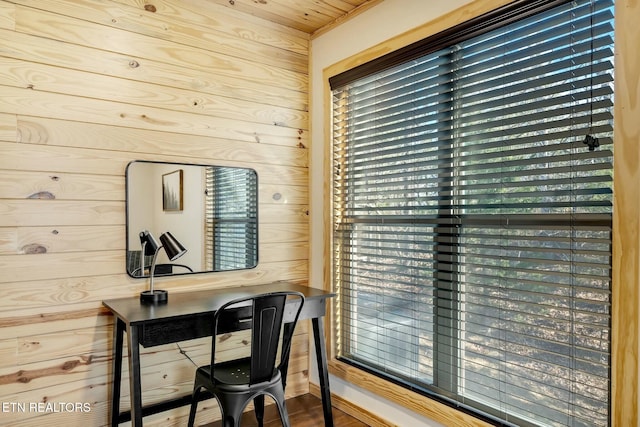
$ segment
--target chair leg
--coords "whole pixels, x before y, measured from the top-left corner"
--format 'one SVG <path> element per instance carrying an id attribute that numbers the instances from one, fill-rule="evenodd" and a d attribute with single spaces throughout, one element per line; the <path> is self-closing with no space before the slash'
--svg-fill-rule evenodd
<path id="1" fill-rule="evenodd" d="M 281 420 L 283 427 L 291 427 L 289 419 L 288 414 L 284 400 L 281 401 L 277 400 L 276 402 L 280 414 Z"/>
<path id="2" fill-rule="evenodd" d="M 284 390 L 281 384 L 277 384 L 269 389 L 269 392 L 275 401 L 278 409 L 283 427 L 290 427 L 290 423 L 288 415 L 288 412 L 286 408 Z"/>
<path id="3" fill-rule="evenodd" d="M 234 427 L 239 426 L 239 422 L 237 425 L 233 417 L 229 416 L 224 416 L 222 422 L 223 420 L 223 424 L 222 427 Z"/>
<path id="4" fill-rule="evenodd" d="M 264 409 L 265 399 L 264 395 L 260 395 L 254 398 L 254 407 L 256 418 L 258 425 L 258 427 L 263 427 L 264 413 Z"/>
<path id="5" fill-rule="evenodd" d="M 196 384 L 192 394 L 192 399 L 189 417 L 188 422 L 188 427 L 193 427 L 194 425 L 197 407 L 199 397 L 201 388 L 202 387 Z"/>
<path id="6" fill-rule="evenodd" d="M 219 393 L 217 396 L 222 414 L 223 422 L 223 427 L 239 427 L 242 417 L 243 411 L 250 399 L 250 395 L 242 393 L 236 394 L 231 394 Z"/>

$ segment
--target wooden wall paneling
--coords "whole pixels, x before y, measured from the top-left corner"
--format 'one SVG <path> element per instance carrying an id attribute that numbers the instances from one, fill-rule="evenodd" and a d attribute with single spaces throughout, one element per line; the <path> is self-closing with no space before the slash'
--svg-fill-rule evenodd
<path id="1" fill-rule="evenodd" d="M 66 201 L 35 199 L 31 200 L 11 200 L 6 202 L 4 206 L 0 207 L 0 226 L 59 226 L 79 224 L 106 225 L 120 224 L 124 226 L 125 212 L 124 202 L 99 201 L 101 202 L 79 200 L 75 201 Z M 280 204 L 265 204 L 260 206 L 258 214 L 259 220 L 266 223 L 279 222 L 295 222 L 306 221 L 308 216 L 308 205 Z"/>
<path id="2" fill-rule="evenodd" d="M 190 90 L 238 99 L 257 100 L 261 103 L 305 110 L 308 104 L 307 89 L 301 90 L 302 82 L 298 83 L 291 87 L 284 85 L 267 85 L 263 82 L 239 78 L 238 75 L 217 73 L 210 69 L 189 69 L 183 64 L 175 64 L 146 59 L 122 53 L 104 51 L 89 47 L 75 45 L 55 40 L 0 29 L 0 49 L 5 57 L 47 64 L 58 67 L 90 72 L 102 75 L 106 75 Z"/>
<path id="3" fill-rule="evenodd" d="M 69 277 L 81 277 L 95 275 L 107 275 L 123 269 L 125 262 L 125 256 L 123 251 L 102 251 L 100 252 L 84 252 L 57 254 L 4 255 L 0 263 L 0 269 L 15 282 L 23 281 L 44 280 Z"/>
<path id="4" fill-rule="evenodd" d="M 107 394 L 107 384 L 93 384 L 88 388 L 82 388 L 82 383 L 65 385 L 77 388 L 69 390 L 62 386 L 59 393 L 48 396 L 44 396 L 42 401 L 28 402 L 23 412 L 16 410 L 9 411 L 3 414 L 3 420 L 13 427 L 27 427 L 31 426 L 48 427 L 54 427 L 63 425 L 99 426 L 104 425 L 102 420 L 108 417 L 108 404 L 102 400 L 102 396 Z M 19 402 L 19 395 L 8 402 Z"/>
<path id="5" fill-rule="evenodd" d="M 179 278 L 169 279 L 163 281 L 164 288 L 179 291 L 193 291 L 216 288 L 222 288 L 232 286 L 257 284 L 281 281 L 287 281 L 297 283 L 306 283 L 307 278 L 308 262 L 304 258 L 303 260 L 297 260 L 263 263 L 259 262 L 258 266 L 252 269 L 230 272 L 221 272 L 211 275 L 201 274 L 190 276 L 186 281 Z"/>
<path id="6" fill-rule="evenodd" d="M 124 251 L 124 228 L 120 226 L 71 226 L 69 227 L 34 227 L 0 228 L 0 243 L 8 242 L 4 245 L 0 245 L 0 254 L 27 254 L 31 251 L 34 256 L 27 261 L 38 264 L 46 259 L 34 257 L 47 253 L 87 253 L 100 259 L 99 245 L 106 245 L 105 249 L 115 254 L 117 261 L 124 263 L 124 259 L 117 254 Z M 47 307 L 53 304 L 71 304 L 88 301 L 93 297 L 96 301 L 109 297 L 111 290 L 107 288 L 103 292 L 100 280 L 92 280 L 90 276 L 82 276 L 73 281 L 69 281 L 64 278 L 47 277 L 41 280 L 33 279 L 23 281 L 23 285 L 20 289 L 0 290 L 0 311 L 13 310 L 20 304 L 23 308 L 32 307 Z M 261 240 L 266 241 L 259 243 L 260 264 L 266 264 L 308 260 L 308 239 L 303 230 L 298 233 L 290 233 L 297 228 L 304 228 L 305 224 L 269 224 L 260 227 Z M 114 277 L 122 270 L 123 265 L 116 265 Z M 132 279 L 133 283 L 139 283 L 144 287 L 144 281 Z M 3 233 L 11 235 L 3 239 Z M 276 237 L 269 238 L 270 234 Z"/>
<path id="7" fill-rule="evenodd" d="M 48 388 L 40 390 L 41 400 L 36 403 L 46 404 L 48 402 L 91 402 L 90 411 L 81 415 L 73 413 L 73 422 L 79 425 L 100 425 L 107 416 L 108 406 L 105 397 L 108 393 L 107 384 L 97 382 L 88 384 L 83 380 L 55 385 L 55 388 Z M 45 415 L 34 413 L 28 418 L 23 414 L 15 412 L 3 417 L 3 422 L 7 422 L 14 426 L 36 425 L 41 426 L 56 426 L 69 421 L 69 414 L 61 413 Z M 190 393 L 192 386 L 192 377 L 190 380 L 178 384 L 162 386 L 146 390 L 145 403 L 155 402 L 181 394 Z M 188 413 L 188 406 L 170 412 L 156 415 L 145 419 L 145 425 L 154 425 L 158 424 L 163 426 L 184 425 L 184 418 Z M 308 392 L 307 373 L 302 371 L 291 372 L 288 377 L 287 396 L 291 397 Z M 215 400 L 208 400 L 200 407 L 198 418 L 199 422 L 206 420 L 212 421 L 220 416 Z M 3 396 L 4 401 L 11 402 L 20 402 L 20 394 Z M 126 401 L 128 394 L 124 393 L 123 398 L 123 404 L 121 409 L 126 410 L 128 406 Z M 168 372 L 173 372 L 175 366 L 164 366 Z M 192 375 L 195 369 L 192 365 L 192 369 L 186 368 Z M 142 380 L 150 378 L 148 371 Z M 159 376 L 161 372 L 150 372 Z"/>
<path id="8" fill-rule="evenodd" d="M 74 173 L 87 173 L 91 171 L 98 175 L 109 175 L 120 176 L 124 179 L 126 165 L 129 161 L 139 159 L 131 153 L 108 152 L 104 151 L 79 148 L 70 149 L 65 147 L 60 147 L 43 144 L 28 145 L 24 144 L 6 143 L 0 141 L 0 169 L 8 171 L 40 171 L 46 173 L 57 173 L 61 172 Z M 124 200 L 124 193 L 120 198 Z"/>
<path id="9" fill-rule="evenodd" d="M 5 202 L 4 206 L 0 207 L 0 225 L 18 226 L 43 225 L 63 225 L 86 224 L 101 225 L 124 224 L 124 217 L 125 209 L 124 202 L 101 201 L 97 203 L 93 201 L 65 201 L 34 199 L 32 200 L 10 200 Z"/>
<path id="10" fill-rule="evenodd" d="M 96 275 L 75 277 L 51 278 L 40 280 L 21 281 L 19 286 L 10 287 L 6 286 L 0 288 L 0 315 L 9 319 L 18 318 L 23 319 L 27 328 L 32 324 L 45 322 L 45 314 L 62 312 L 67 313 L 70 309 L 76 310 L 91 309 L 93 314 L 96 315 L 103 299 L 134 294 L 137 289 L 144 290 L 144 282 L 131 282 L 122 278 L 122 274 L 112 275 Z M 47 324 L 57 325 L 61 324 L 60 319 L 54 319 Z M 70 322 L 75 323 L 79 321 L 74 319 Z M 0 317 L 0 326 L 3 323 Z"/>
<path id="11" fill-rule="evenodd" d="M 125 193 L 124 172 L 126 165 L 121 161 L 119 165 L 122 170 L 116 175 L 111 175 L 80 173 L 56 172 L 64 165 L 59 165 L 49 157 L 51 171 L 36 170 L 42 162 L 31 159 L 25 161 L 25 166 L 32 170 L 0 170 L 0 191 L 9 199 L 62 202 L 66 200 L 87 201 L 124 202 Z M 305 184 L 307 181 L 302 168 L 288 173 L 289 168 L 277 165 L 271 165 L 266 169 L 261 167 L 257 169 L 259 184 L 259 199 L 266 205 L 278 205 L 285 209 L 290 205 L 306 205 L 308 201 Z M 12 160 L 12 153 L 24 152 L 24 147 L 13 144 L 4 144 L 0 142 L 0 151 L 4 147 L 8 148 L 5 152 L 8 160 Z M 46 154 L 51 154 L 52 150 L 45 146 L 42 158 L 47 159 Z M 280 182 L 274 182 L 279 176 Z M 41 151 L 38 147 L 34 152 Z M 67 149 L 59 151 L 72 151 Z"/>
<path id="12" fill-rule="evenodd" d="M 265 196 L 265 203 L 276 204 L 308 204 L 308 194 L 306 186 L 288 186 L 278 185 L 272 182 L 268 182 L 264 184 L 259 183 L 260 185 L 260 194 Z"/>
<path id="13" fill-rule="evenodd" d="M 162 16 L 172 20 L 178 19 L 239 38 L 253 41 L 308 56 L 309 42 L 309 37 L 308 33 L 235 10 L 213 2 L 203 2 L 196 0 L 114 0 L 114 2 L 130 6 L 139 11 L 150 12 L 157 16 Z"/>
<path id="14" fill-rule="evenodd" d="M 10 3 L 4 2 L 0 2 L 0 28 L 12 30 L 16 29 L 15 28 L 15 5 Z"/>
<path id="15" fill-rule="evenodd" d="M 122 226 L 78 226 L 34 227 L 22 227 L 16 228 L 16 242 L 15 247 L 4 251 L 0 250 L 0 253 L 25 254 L 31 254 L 83 252 L 107 250 L 125 250 L 125 234 Z"/>
<path id="16" fill-rule="evenodd" d="M 148 287 L 148 281 L 130 278 L 122 273 L 115 274 L 75 276 L 71 275 L 63 277 L 27 280 L 20 282 L 20 286 L 16 285 L 14 291 L 8 286 L 3 286 L 0 292 L 3 302 L 0 306 L 4 311 L 3 315 L 13 317 L 22 312 L 30 324 L 45 320 L 36 313 L 64 313 L 69 310 L 85 308 L 100 308 L 102 300 L 135 295 Z M 225 287 L 241 284 L 245 285 L 267 283 L 282 280 L 296 282 L 305 282 L 308 265 L 307 259 L 299 259 L 273 262 L 259 262 L 258 266 L 252 269 L 232 272 L 222 272 L 214 274 L 200 274 L 181 277 L 157 278 L 156 282 L 171 291 L 182 292 Z M 124 271 L 124 257 L 118 271 Z M 37 272 L 34 276 L 43 277 L 43 273 Z M 39 258 L 48 263 L 48 258 Z"/>
<path id="17" fill-rule="evenodd" d="M 258 174 L 259 185 L 268 184 L 292 185 L 299 187 L 304 186 L 308 181 L 305 167 L 293 167 L 272 163 L 259 163 L 260 158 L 257 154 L 253 159 L 253 163 L 246 163 L 233 160 L 224 160 L 219 157 L 188 157 L 162 153 L 156 154 L 148 153 L 142 154 L 138 153 L 112 152 L 98 150 L 74 149 L 49 145 L 37 145 L 26 147 L 20 144 L 0 142 L 0 169 L 12 171 L 17 167 L 26 171 L 38 171 L 56 176 L 61 171 L 84 174 L 92 172 L 99 175 L 115 175 L 124 179 L 126 166 L 131 160 L 149 160 L 206 164 L 213 164 L 223 166 L 237 166 L 250 167 L 256 170 Z M 215 152 L 216 145 L 212 144 L 208 151 Z M 266 195 L 267 199 L 273 199 L 274 192 Z M 259 144 L 255 144 L 257 153 L 261 152 Z M 282 153 L 286 155 L 290 152 L 285 149 Z M 143 135 L 139 141 L 147 141 Z M 124 200 L 124 193 L 119 199 Z M 225 153 L 224 146 L 220 151 Z M 102 140 L 97 137 L 92 139 Z M 297 149 L 294 151 L 305 151 Z"/>
<path id="18" fill-rule="evenodd" d="M 10 228 L 0 228 L 0 255 L 5 254 L 14 253 L 18 245 L 18 231 L 16 227 Z"/>
<path id="19" fill-rule="evenodd" d="M 11 413 L 11 425 L 22 426 L 76 424 L 104 426 L 107 422 L 113 319 L 100 305 L 103 299 L 137 295 L 149 282 L 128 277 L 124 270 L 125 198 L 124 176 L 127 163 L 137 159 L 253 167 L 259 174 L 260 264 L 250 270 L 157 279 L 163 288 L 178 292 L 287 280 L 305 284 L 307 279 L 308 163 L 308 35 L 216 5 L 188 0 L 160 0 L 153 5 L 135 0 L 0 1 L 0 90 L 4 96 L 0 109 L 0 200 L 0 354 L 0 400 L 30 403 L 72 401 L 89 403 L 91 412 L 67 414 Z M 150 390 L 144 399 L 157 400 L 181 390 L 190 390 L 194 367 L 175 345 L 143 350 L 143 380 Z M 288 393 L 298 394 L 308 392 L 308 326 L 297 335 Z M 152 417 L 145 424 L 180 425 L 187 415 L 186 407 Z M 185 343 L 187 354 L 202 358 L 206 353 L 206 340 Z M 199 419 L 212 420 L 219 416 L 214 403 L 200 408 Z"/>
<path id="20" fill-rule="evenodd" d="M 121 200 L 125 193 L 125 184 L 121 176 L 113 176 L 63 173 L 42 171 L 0 170 L 0 194 L 7 198 L 25 199 L 63 199 L 86 200 Z"/>
<path id="21" fill-rule="evenodd" d="M 260 236 L 267 242 L 285 243 L 288 242 L 308 242 L 307 224 L 303 223 L 296 224 L 265 224 L 260 226 Z"/>
<path id="22" fill-rule="evenodd" d="M 20 137 L 19 141 L 24 143 L 118 151 L 124 152 L 123 158 L 124 166 L 120 165 L 113 173 L 124 173 L 124 168 L 132 153 L 136 154 L 138 159 L 151 159 L 161 154 L 166 159 L 197 163 L 210 163 L 214 160 L 222 165 L 245 165 L 253 163 L 266 166 L 277 165 L 297 166 L 305 168 L 308 166 L 306 153 L 298 144 L 303 140 L 301 135 L 295 147 L 273 146 L 251 142 L 236 141 L 214 137 L 208 137 L 150 130 L 101 125 L 93 123 L 72 122 L 53 119 L 19 116 L 16 124 Z M 92 138 L 86 138 L 87 133 Z"/>
<path id="23" fill-rule="evenodd" d="M 242 100 L 210 94 L 204 94 L 195 90 L 168 87 L 144 82 L 123 81 L 119 78 L 66 69 L 15 59 L 6 59 L 5 62 L 8 72 L 0 74 L 0 84 L 37 91 L 49 92 L 107 100 L 117 102 L 205 115 L 231 119 L 305 130 L 308 125 L 308 115 L 306 111 L 295 110 L 286 107 L 261 104 L 254 101 Z M 126 87 L 126 90 L 113 91 L 112 87 Z M 80 85 L 76 84 L 79 81 L 87 82 Z"/>
<path id="24" fill-rule="evenodd" d="M 3 93 L 3 108 L 11 109 L 17 114 L 62 119 L 71 115 L 80 121 L 136 128 L 225 138 L 236 140 L 294 147 L 300 143 L 301 136 L 300 129 L 283 127 L 272 124 L 264 124 L 220 117 L 128 104 L 122 104 L 117 102 L 59 94 L 5 86 L 0 86 Z M 307 140 L 307 133 L 303 131 L 305 140 Z"/>
<path id="25" fill-rule="evenodd" d="M 62 227 L 32 227 L 6 228 L 0 229 L 0 254 L 33 254 L 68 252 L 78 252 L 104 250 L 125 250 L 125 240 L 124 228 L 120 226 L 64 226 Z M 303 228 L 305 224 L 267 224 L 260 227 L 260 236 L 267 241 L 261 248 L 260 253 L 271 252 L 270 258 L 278 261 L 297 259 L 306 259 L 306 254 L 297 247 L 298 252 L 291 257 L 278 255 L 278 247 L 284 253 L 290 250 L 285 245 L 303 244 L 306 246 L 308 239 L 304 232 L 296 233 L 295 228 Z M 4 238 L 2 234 L 6 232 L 10 237 Z M 274 238 L 267 238 L 272 234 Z"/>
<path id="26" fill-rule="evenodd" d="M 261 222 L 267 223 L 272 222 L 289 223 L 306 222 L 308 219 L 308 205 L 290 205 L 280 204 L 276 205 L 270 204 L 265 204 L 260 206 L 258 214 L 259 220 Z"/>
<path id="27" fill-rule="evenodd" d="M 70 384 L 75 384 L 75 388 L 83 387 L 91 389 L 95 386 L 107 383 L 104 379 L 107 375 L 110 365 L 107 359 L 97 360 L 92 360 L 85 357 L 68 357 L 63 361 L 50 361 L 37 364 L 20 365 L 22 369 L 17 373 L 0 375 L 0 381 L 2 381 L 2 393 L 1 398 L 5 401 L 41 402 L 47 400 L 47 396 L 53 398 L 58 390 L 65 388 Z M 107 401 L 103 395 L 95 401 Z"/>
<path id="28" fill-rule="evenodd" d="M 41 227 L 24 227 L 18 228 L 16 249 L 13 253 L 26 254 L 33 253 L 37 254 L 44 253 L 83 252 L 105 250 L 125 250 L 125 234 L 122 226 L 105 225 L 107 226 L 83 226 Z"/>
<path id="29" fill-rule="evenodd" d="M 308 243 L 304 242 L 286 242 L 284 243 L 272 243 L 260 245 L 259 252 L 260 261 L 265 263 L 280 262 L 282 257 L 291 260 L 308 260 Z"/>
<path id="30" fill-rule="evenodd" d="M 3 255 L 0 264 L 4 274 L 16 281 L 39 281 L 76 277 L 80 281 L 82 277 L 101 275 L 111 275 L 123 270 L 125 266 L 125 260 L 124 251 L 81 252 L 54 254 Z M 267 268 L 271 268 L 276 273 L 285 273 L 281 271 L 290 268 L 295 268 L 296 264 L 307 260 L 306 256 L 302 259 L 284 260 L 279 257 L 271 256 L 264 262 L 260 261 L 260 266 L 250 270 L 256 275 L 261 275 L 267 272 Z M 137 280 L 135 288 L 145 289 L 148 284 L 142 280 Z M 105 299 L 109 298 L 110 292 L 95 291 Z M 172 278 L 158 278 L 157 283 L 171 282 Z M 111 295 L 118 296 L 124 289 L 120 292 L 111 291 Z M 286 255 L 290 251 L 281 251 Z M 127 280 L 121 280 L 125 285 Z M 297 257 L 294 253 L 290 257 Z M 192 279 L 191 275 L 188 279 Z"/>
<path id="31" fill-rule="evenodd" d="M 111 347 L 111 336 L 108 332 L 107 328 L 96 329 L 95 327 L 63 331 L 56 333 L 38 334 L 20 337 L 18 339 L 18 356 L 20 365 L 42 362 L 58 359 L 64 359 L 68 353 L 69 347 L 72 347 L 76 355 L 87 355 L 102 354 L 106 359 Z"/>
<path id="32" fill-rule="evenodd" d="M 8 372 L 8 368 L 2 368 L 0 378 L 0 383 L 2 390 L 0 397 L 6 402 L 8 397 L 13 395 L 25 397 L 19 401 L 41 401 L 43 396 L 39 394 L 52 394 L 52 390 L 61 385 L 73 382 L 80 383 L 97 384 L 104 383 L 111 364 L 105 353 L 96 357 L 68 355 L 63 359 L 29 364 L 18 364 L 19 370 L 14 372 Z"/>
<path id="33" fill-rule="evenodd" d="M 52 278 L 39 280 L 21 281 L 13 287 L 7 286 L 0 287 L 0 316 L 4 316 L 16 322 L 23 318 L 24 328 L 31 328 L 35 324 L 48 321 L 41 313 L 66 314 L 70 310 L 93 309 L 94 314 L 101 305 L 102 300 L 135 295 L 148 287 L 148 281 L 130 278 L 121 274 Z M 305 283 L 308 266 L 307 258 L 286 261 L 262 262 L 254 269 L 232 272 L 215 273 L 213 280 L 210 273 L 176 278 L 157 278 L 156 282 L 172 292 L 183 292 L 234 286 L 240 284 L 245 285 L 267 283 L 278 281 L 287 281 Z M 50 323 L 56 325 L 62 320 L 52 319 Z M 11 337 L 2 333 L 11 331 L 0 331 L 0 337 Z M 80 320 L 74 319 L 69 322 L 76 324 Z M 119 271 L 124 270 L 124 259 Z M 0 327 L 4 323 L 0 317 Z"/>
<path id="34" fill-rule="evenodd" d="M 38 9 L 50 11 L 57 14 L 129 32 L 143 34 L 158 39 L 175 42 L 232 57 L 242 57 L 247 50 L 256 62 L 272 65 L 289 70 L 306 73 L 308 56 L 305 45 L 296 51 L 283 48 L 244 37 L 240 37 L 229 28 L 228 24 L 217 20 L 218 28 L 189 21 L 185 21 L 175 16 L 167 16 L 144 9 L 143 13 L 139 9 L 93 0 L 39 0 Z M 28 7 L 32 4 L 28 0 L 13 0 Z"/>
<path id="35" fill-rule="evenodd" d="M 20 370 L 18 374 L 2 369 L 0 377 L 1 391 L 2 395 L 30 392 L 40 390 L 45 393 L 60 384 L 88 380 L 104 382 L 111 368 L 111 351 L 110 328 L 101 328 L 102 332 L 96 334 L 96 343 L 90 342 L 90 336 L 93 331 L 88 328 L 84 330 L 73 330 L 52 334 L 49 340 L 44 334 L 24 337 L 20 337 L 19 347 L 35 347 L 28 362 L 19 361 Z M 143 381 L 148 390 L 171 384 L 171 377 L 178 376 L 185 369 L 190 369 L 189 376 L 193 375 L 191 362 L 181 353 L 176 345 L 167 345 L 142 350 Z M 73 356 L 62 348 L 62 343 L 54 343 L 53 339 L 64 337 L 66 333 L 74 341 L 82 345 L 74 350 Z M 128 373 L 125 365 L 124 374 L 123 390 L 128 393 L 128 385 L 124 386 L 128 378 Z M 175 365 L 159 375 L 155 374 L 166 365 Z M 46 352 L 49 348 L 54 351 L 52 358 L 48 358 Z M 81 342 L 78 337 L 79 333 L 86 335 Z M 29 350 L 22 352 L 29 356 Z M 203 340 L 200 345 L 204 345 Z"/>
<path id="36" fill-rule="evenodd" d="M 16 339 L 21 336 L 33 335 L 36 331 L 41 334 L 48 333 L 56 333 L 63 331 L 76 329 L 80 323 L 86 327 L 102 328 L 101 327 L 111 328 L 113 322 L 111 314 L 105 309 L 93 307 L 87 309 L 74 305 L 72 310 L 68 308 L 63 312 L 57 313 L 46 310 L 42 310 L 30 312 L 29 308 L 21 311 L 29 313 L 19 316 L 13 316 L 10 314 L 2 313 L 0 320 L 0 340 L 4 340 L 12 338 Z M 38 328 L 34 329 L 32 324 L 39 324 Z"/>
<path id="37" fill-rule="evenodd" d="M 4 114 L 0 113 L 0 141 L 17 142 L 17 116 L 14 114 Z"/>
<path id="38" fill-rule="evenodd" d="M 11 367 L 17 365 L 17 338 L 9 338 L 7 339 L 0 339 L 0 368 L 7 367 Z"/>
<path id="39" fill-rule="evenodd" d="M 111 27 L 95 25 L 89 22 L 29 7 L 17 6 L 15 14 L 15 27 L 18 32 L 61 41 L 71 44 L 98 48 L 105 51 L 121 53 L 144 59 L 150 59 L 180 66 L 185 69 L 199 69 L 231 77 L 260 81 L 270 86 L 295 87 L 304 92 L 307 88 L 307 72 L 292 70 L 261 63 L 253 60 L 253 51 L 247 50 L 235 51 L 233 57 L 186 45 Z"/>

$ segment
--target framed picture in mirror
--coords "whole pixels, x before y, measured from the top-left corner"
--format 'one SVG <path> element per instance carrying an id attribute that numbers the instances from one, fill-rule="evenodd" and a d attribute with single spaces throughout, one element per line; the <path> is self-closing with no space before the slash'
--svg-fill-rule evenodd
<path id="1" fill-rule="evenodd" d="M 183 170 L 181 169 L 162 175 L 163 209 L 165 211 L 182 211 L 184 207 L 183 204 Z"/>

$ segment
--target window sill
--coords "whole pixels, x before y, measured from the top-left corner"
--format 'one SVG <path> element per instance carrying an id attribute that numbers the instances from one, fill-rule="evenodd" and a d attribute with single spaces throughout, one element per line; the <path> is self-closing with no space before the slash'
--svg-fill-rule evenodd
<path id="1" fill-rule="evenodd" d="M 414 412 L 447 426 L 466 427 L 490 427 L 490 424 L 446 405 L 390 382 L 343 362 L 333 359 L 329 363 L 329 373 L 347 382 L 355 385 Z"/>

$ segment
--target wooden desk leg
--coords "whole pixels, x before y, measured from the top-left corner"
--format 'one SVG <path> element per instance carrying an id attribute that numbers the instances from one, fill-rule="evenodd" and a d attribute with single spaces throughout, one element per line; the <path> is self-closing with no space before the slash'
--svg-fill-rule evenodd
<path id="1" fill-rule="evenodd" d="M 141 387 L 140 364 L 140 355 L 138 335 L 138 329 L 134 326 L 129 326 L 127 329 L 128 343 L 129 367 L 130 390 L 131 410 L 131 422 L 134 427 L 142 426 L 142 408 Z"/>
<path id="2" fill-rule="evenodd" d="M 328 373 L 326 348 L 325 344 L 323 318 L 314 317 L 312 322 L 318 371 L 320 384 L 320 388 L 325 422 L 325 427 L 333 427 L 333 422 L 331 400 Z"/>
<path id="3" fill-rule="evenodd" d="M 110 418 L 112 427 L 117 427 L 119 423 L 120 400 L 121 394 L 122 367 L 123 351 L 123 334 L 125 326 L 123 321 L 117 318 L 114 318 L 114 331 L 113 340 L 114 352 L 112 362 L 112 374 L 111 395 Z"/>

